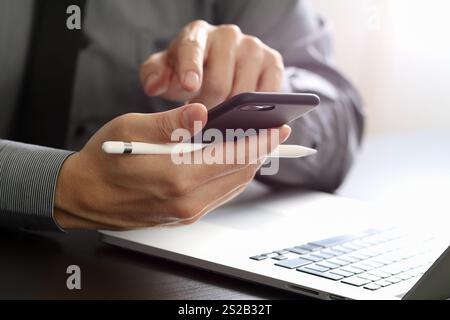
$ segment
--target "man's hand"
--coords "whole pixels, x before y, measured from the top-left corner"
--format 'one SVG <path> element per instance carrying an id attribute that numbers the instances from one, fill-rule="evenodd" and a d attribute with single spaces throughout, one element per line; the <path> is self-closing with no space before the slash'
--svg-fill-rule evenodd
<path id="1" fill-rule="evenodd" d="M 203 21 L 194 21 L 187 25 L 173 42 L 167 50 L 151 55 L 141 68 L 140 75 L 141 81 L 146 93 L 151 96 L 160 96 L 166 99 L 177 101 L 192 101 L 202 103 L 210 108 L 230 97 L 243 92 L 257 91 L 266 92 L 275 92 L 281 90 L 284 68 L 282 56 L 275 50 L 267 46 L 255 37 L 244 35 L 238 27 L 234 25 L 213 26 Z"/>
<path id="2" fill-rule="evenodd" d="M 120 230 L 141 228 L 162 225 L 172 225 L 192 223 L 210 211 L 238 195 L 251 182 L 262 163 L 262 158 L 253 159 L 248 149 L 245 154 L 234 152 L 240 161 L 235 160 L 234 164 L 187 164 L 177 165 L 172 162 L 171 155 L 109 155 L 102 152 L 101 147 L 103 142 L 112 140 L 160 143 L 170 142 L 172 132 L 178 128 L 183 128 L 194 134 L 194 121 L 201 121 L 204 125 L 207 120 L 207 110 L 203 105 L 193 104 L 166 112 L 153 114 L 127 114 L 114 119 L 98 131 L 80 152 L 69 157 L 64 164 L 57 182 L 54 218 L 63 229 L 101 229 Z M 280 129 L 278 143 L 270 144 L 273 130 L 269 130 L 267 135 L 251 137 L 256 145 L 267 141 L 266 153 L 258 156 L 266 156 L 290 135 L 290 128 L 285 126 Z"/>

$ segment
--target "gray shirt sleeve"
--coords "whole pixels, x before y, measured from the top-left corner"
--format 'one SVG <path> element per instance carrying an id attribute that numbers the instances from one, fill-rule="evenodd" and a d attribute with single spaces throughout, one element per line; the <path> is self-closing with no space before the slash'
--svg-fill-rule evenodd
<path id="1" fill-rule="evenodd" d="M 261 176 L 257 178 L 272 185 L 282 185 L 313 189 L 330 192 L 335 191 L 343 181 L 353 161 L 362 138 L 364 123 L 364 115 L 362 102 L 356 90 L 337 70 L 332 61 L 333 56 L 329 31 L 326 25 L 313 11 L 308 1 L 296 0 L 251 0 L 247 1 L 229 0 L 225 2 L 217 1 L 217 12 L 220 17 L 220 23 L 234 23 L 240 26 L 244 33 L 255 35 L 283 55 L 286 68 L 284 91 L 291 92 L 312 92 L 319 95 L 322 102 L 316 110 L 291 124 L 293 131 L 287 143 L 298 144 L 318 149 L 318 153 L 308 158 L 300 159 L 281 159 L 278 174 L 271 176 Z"/>
<path id="2" fill-rule="evenodd" d="M 50 231 L 62 231 L 53 219 L 54 200 L 56 184 L 60 169 L 65 160 L 72 152 L 23 144 L 0 139 L 0 226 L 11 228 L 20 229 Z"/>

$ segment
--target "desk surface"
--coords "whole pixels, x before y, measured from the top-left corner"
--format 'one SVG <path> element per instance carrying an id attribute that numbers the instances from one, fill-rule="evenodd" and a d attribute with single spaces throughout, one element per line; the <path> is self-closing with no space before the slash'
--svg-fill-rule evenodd
<path id="1" fill-rule="evenodd" d="M 0 273 L 0 299 L 159 299 L 298 299 L 299 296 L 282 291 L 234 279 L 174 263 L 128 251 L 101 243 L 95 232 L 74 232 L 67 235 L 57 235 L 20 233 L 0 230 L 0 250 L 1 254 Z M 79 265 L 81 269 L 82 290 L 69 291 L 66 287 L 66 267 L 73 264 Z"/>
<path id="2" fill-rule="evenodd" d="M 75 232 L 65 235 L 23 233 L 0 230 L 0 298 L 56 298 L 60 299 L 81 298 L 99 299 L 103 298 L 170 299 L 298 299 L 300 296 L 263 286 L 249 283 L 174 263 L 109 246 L 98 241 L 97 233 L 91 232 Z M 403 194 L 410 199 L 412 194 L 420 193 L 423 199 L 425 189 L 430 191 L 430 185 L 448 186 L 450 179 L 450 139 L 437 140 L 432 137 L 422 137 L 422 146 L 426 143 L 432 146 L 430 155 L 418 157 L 413 147 L 417 142 L 417 138 L 412 139 L 407 137 L 393 139 L 388 137 L 367 142 L 360 160 L 342 189 L 341 194 L 366 200 L 378 200 Z M 66 267 L 73 264 L 79 265 L 82 272 L 82 291 L 69 291 L 66 287 Z M 415 187 L 404 193 L 405 183 L 398 183 L 410 178 L 406 183 Z M 375 187 L 384 189 L 384 193 L 376 192 Z M 383 154 L 382 169 L 378 161 Z M 385 172 L 381 177 L 377 172 Z M 433 196 L 428 192 L 428 200 Z M 421 175 L 412 175 L 415 171 Z M 427 160 L 431 165 L 425 166 Z"/>

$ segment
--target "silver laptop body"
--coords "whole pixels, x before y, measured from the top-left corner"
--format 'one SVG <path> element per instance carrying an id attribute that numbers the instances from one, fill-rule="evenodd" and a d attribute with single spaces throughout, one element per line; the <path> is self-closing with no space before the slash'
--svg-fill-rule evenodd
<path id="1" fill-rule="evenodd" d="M 444 299 L 450 297 L 450 238 L 443 222 L 439 223 L 439 217 L 432 219 L 428 213 L 395 212 L 370 206 L 360 202 L 322 193 L 296 193 L 268 194 L 268 190 L 259 186 L 254 186 L 237 200 L 213 212 L 193 225 L 176 228 L 158 228 L 126 232 L 101 232 L 101 239 L 106 243 L 234 277 L 321 299 Z M 426 221 L 412 218 L 426 216 Z"/>

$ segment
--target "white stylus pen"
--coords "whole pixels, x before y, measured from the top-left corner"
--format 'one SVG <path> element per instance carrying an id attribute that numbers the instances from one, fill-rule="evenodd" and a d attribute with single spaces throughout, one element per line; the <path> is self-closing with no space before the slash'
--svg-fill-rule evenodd
<path id="1" fill-rule="evenodd" d="M 175 153 L 177 154 L 193 152 L 205 148 L 209 144 L 193 143 L 179 143 L 155 144 L 136 142 L 110 141 L 103 143 L 102 150 L 108 154 L 123 154 L 146 155 L 170 154 Z M 281 145 L 268 156 L 274 158 L 276 157 L 281 158 L 300 158 L 316 154 L 317 150 L 297 145 Z"/>

